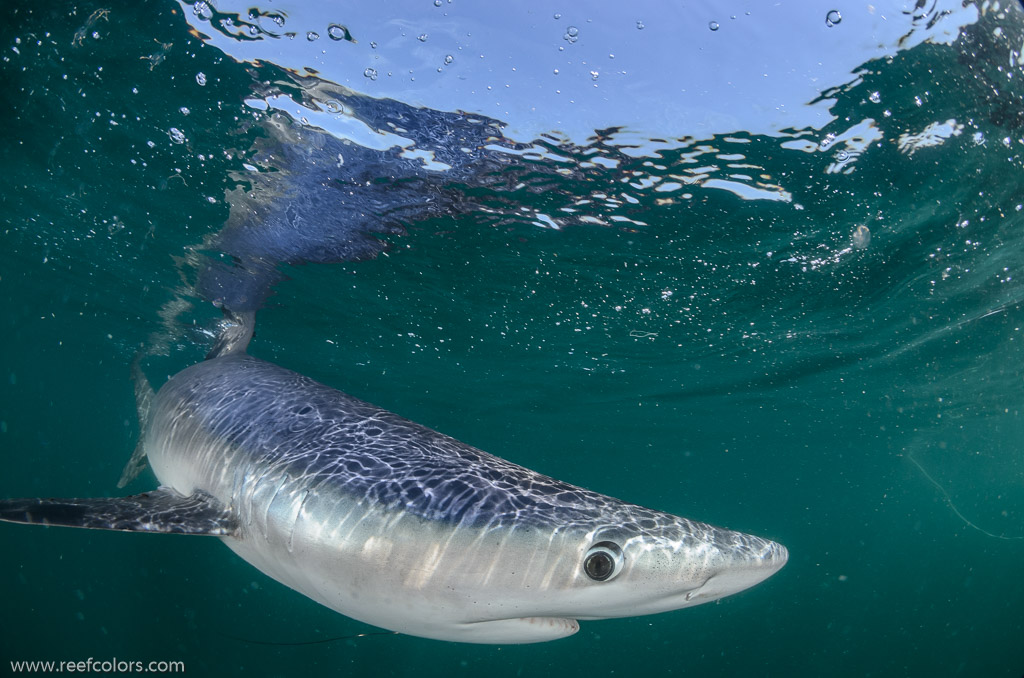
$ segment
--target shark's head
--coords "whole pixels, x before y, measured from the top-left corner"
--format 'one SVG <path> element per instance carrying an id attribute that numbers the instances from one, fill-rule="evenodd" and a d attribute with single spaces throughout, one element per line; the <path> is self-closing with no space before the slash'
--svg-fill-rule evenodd
<path id="1" fill-rule="evenodd" d="M 577 537 L 578 544 L 574 550 L 565 549 L 566 557 L 576 562 L 575 572 L 558 596 L 573 608 L 575 619 L 601 619 L 657 613 L 709 602 L 741 591 L 762 581 L 781 569 L 788 559 L 787 548 L 775 542 L 665 514 L 647 513 L 642 525 L 631 524 L 600 527 Z"/>
<path id="2" fill-rule="evenodd" d="M 418 593 L 429 589 L 434 621 L 429 628 L 398 625 L 404 631 L 441 639 L 486 643 L 520 643 L 552 640 L 576 633 L 579 621 L 627 617 L 670 611 L 711 601 L 745 590 L 774 574 L 788 562 L 787 548 L 775 542 L 624 503 L 577 489 L 575 500 L 593 500 L 589 510 L 574 511 L 574 517 L 557 510 L 564 521 L 522 522 L 479 530 L 465 529 L 431 538 L 427 529 L 417 535 L 431 545 L 429 558 L 409 567 L 417 573 L 405 582 L 415 581 Z"/>

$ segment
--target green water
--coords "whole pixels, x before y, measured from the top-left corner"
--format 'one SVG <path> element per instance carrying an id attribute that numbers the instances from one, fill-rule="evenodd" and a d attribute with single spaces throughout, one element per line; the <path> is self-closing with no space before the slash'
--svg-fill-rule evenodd
<path id="1" fill-rule="evenodd" d="M 743 153 L 792 194 L 792 202 L 745 201 L 729 192 L 696 187 L 688 200 L 645 193 L 630 214 L 645 226 L 541 229 L 526 220 L 471 213 L 414 223 L 386 257 L 355 264 L 292 267 L 259 317 L 252 352 L 525 466 L 630 501 L 777 540 L 791 549 L 787 568 L 758 587 L 714 604 L 657 616 L 585 623 L 574 638 L 537 646 L 479 647 L 388 635 L 282 648 L 248 641 L 302 642 L 374 630 L 321 607 L 258 573 L 215 540 L 0 525 L 3 671 L 13 659 L 181 660 L 196 675 L 641 675 L 1020 676 L 1024 671 L 1024 362 L 1024 187 L 1021 100 L 1024 78 L 995 41 L 984 50 L 920 45 L 872 68 L 834 107 L 836 134 L 873 112 L 886 140 L 864 154 L 851 174 L 826 174 L 827 157 L 779 149 L 777 139 L 744 139 Z M 217 310 L 187 293 L 188 271 L 174 262 L 228 218 L 224 194 L 252 138 L 238 129 L 252 80 L 245 69 L 189 35 L 176 5 L 120 6 L 80 41 L 74 36 L 98 6 L 46 7 L 18 5 L 0 30 L 4 128 L 0 276 L 0 447 L 3 496 L 109 496 L 138 436 L 128 364 L 139 346 L 171 335 L 166 351 L 146 363 L 155 382 L 201 359 L 210 342 L 188 326 L 209 327 Z M 602 176 L 569 179 L 547 191 L 480 189 L 479 204 L 545 207 L 562 197 L 600 191 Z M 953 118 L 965 128 L 940 146 L 900 152 L 899 134 Z M 177 298 L 191 303 L 168 334 L 160 312 Z M 871 229 L 867 248 L 850 246 L 859 225 Z M 187 144 L 171 143 L 168 128 L 188 127 Z M 881 91 L 886 117 L 866 99 Z M 140 492 L 155 482 L 148 474 L 129 489 Z M 713 140 L 724 153 L 738 142 Z"/>

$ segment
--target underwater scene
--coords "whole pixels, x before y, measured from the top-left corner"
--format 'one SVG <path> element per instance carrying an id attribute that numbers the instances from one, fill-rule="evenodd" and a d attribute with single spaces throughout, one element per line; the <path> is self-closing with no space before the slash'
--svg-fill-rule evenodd
<path id="1" fill-rule="evenodd" d="M 651 509 L 637 524 L 678 515 L 712 541 L 775 554 L 774 569 L 731 590 L 723 573 L 704 578 L 723 589 L 700 606 L 667 591 L 656 602 L 611 599 L 629 580 L 636 552 L 600 540 L 598 560 L 572 575 L 591 597 L 551 615 L 515 615 L 564 625 L 525 644 L 518 630 L 493 642 L 457 642 L 443 630 L 451 607 L 408 605 L 409 625 L 387 624 L 374 610 L 406 603 L 409 593 L 363 588 L 368 611 L 360 622 L 297 592 L 231 552 L 218 537 L 0 524 L 1 669 L 4 673 L 187 673 L 195 675 L 564 676 L 1023 676 L 1024 645 L 1024 2 L 956 0 L 793 2 L 472 3 L 465 0 L 328 3 L 300 0 L 37 3 L 9 0 L 0 34 L 4 126 L 0 274 L 0 498 L 155 496 L 167 477 L 133 452 L 147 426 L 148 394 L 188 367 L 244 351 L 542 475 L 496 477 L 526 501 L 534 490 L 569 504 L 602 494 Z M 495 576 L 480 596 L 483 606 L 552 604 L 561 591 L 513 592 Z M 426 518 L 421 532 L 371 531 L 364 544 L 401 535 L 403 552 L 430 558 L 437 544 Z M 527 543 L 528 559 L 559 558 L 560 513 Z M 452 563 L 463 553 L 457 534 L 473 522 L 461 511 L 450 528 Z M 290 382 L 276 390 L 296 398 L 306 391 Z M 432 577 L 408 575 L 429 595 Z M 445 573 L 468 584 L 478 571 Z"/>

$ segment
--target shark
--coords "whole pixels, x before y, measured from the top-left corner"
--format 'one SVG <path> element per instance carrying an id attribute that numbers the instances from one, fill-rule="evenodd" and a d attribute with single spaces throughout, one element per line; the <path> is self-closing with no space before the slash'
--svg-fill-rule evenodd
<path id="1" fill-rule="evenodd" d="M 122 478 L 122 487 L 149 461 L 159 488 L 133 496 L 65 499 L 36 498 L 0 500 L 0 520 L 17 523 L 215 537 L 268 576 L 347 617 L 399 633 L 447 641 L 492 644 L 535 643 L 563 638 L 578 632 L 579 622 L 664 612 L 717 600 L 762 582 L 785 565 L 789 552 L 780 543 L 635 505 L 551 478 L 487 453 L 287 369 L 247 354 L 253 314 L 239 314 L 224 330 L 207 359 L 175 374 L 155 393 L 135 361 L 136 396 L 142 428 L 139 445 Z"/>

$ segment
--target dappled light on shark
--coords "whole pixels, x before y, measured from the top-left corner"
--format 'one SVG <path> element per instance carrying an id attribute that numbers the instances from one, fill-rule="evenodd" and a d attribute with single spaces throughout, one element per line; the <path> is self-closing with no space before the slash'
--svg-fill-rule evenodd
<path id="1" fill-rule="evenodd" d="M 711 601 L 750 587 L 781 569 L 789 552 L 777 543 L 621 502 L 521 468 L 279 367 L 245 355 L 254 314 L 233 315 L 213 355 L 171 378 L 154 396 L 139 369 L 136 375 L 144 437 L 123 481 L 141 469 L 141 457 L 146 455 L 162 487 L 127 499 L 0 500 L 0 520 L 101 529 L 219 536 L 237 553 L 271 577 L 348 616 L 395 631 L 437 639 L 481 643 L 527 643 L 556 639 L 576 633 L 579 619 L 599 619 L 660 612 Z"/>

